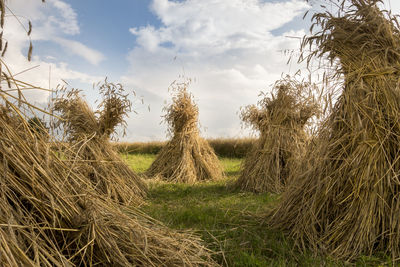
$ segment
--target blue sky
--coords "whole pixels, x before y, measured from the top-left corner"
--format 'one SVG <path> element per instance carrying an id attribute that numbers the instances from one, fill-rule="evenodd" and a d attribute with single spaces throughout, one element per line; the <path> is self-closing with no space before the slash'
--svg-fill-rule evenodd
<path id="1" fill-rule="evenodd" d="M 36 53 L 42 55 L 47 54 L 68 62 L 71 67 L 77 70 L 86 72 L 95 75 L 99 74 L 114 77 L 116 78 L 128 68 L 128 62 L 125 57 L 134 46 L 136 37 L 129 33 L 129 29 L 133 26 L 139 26 L 154 25 L 158 27 L 160 23 L 156 16 L 150 11 L 149 6 L 152 2 L 148 0 L 125 0 L 113 1 L 113 4 L 99 4 L 99 2 L 106 2 L 95 0 L 70 0 L 64 2 L 69 4 L 76 12 L 80 30 L 79 34 L 70 37 L 71 40 L 78 41 L 103 53 L 105 57 L 101 64 L 97 65 L 95 69 L 91 68 L 90 63 L 76 56 L 72 56 L 67 53 L 61 55 L 59 49 L 55 48 L 52 42 L 38 42 L 35 48 Z"/>
<path id="2" fill-rule="evenodd" d="M 206 137 L 241 137 L 249 135 L 249 131 L 242 129 L 238 114 L 240 107 L 257 102 L 259 91 L 270 91 L 270 86 L 284 74 L 294 74 L 299 68 L 306 74 L 304 66 L 295 64 L 287 65 L 288 56 L 281 51 L 287 50 L 298 52 L 299 40 L 291 37 L 301 37 L 309 31 L 309 19 L 302 20 L 303 13 L 311 8 L 304 0 L 184 0 L 180 1 L 164 0 L 121 0 L 111 1 L 89 0 L 47 0 L 45 5 L 38 0 L 13 0 L 8 5 L 26 26 L 27 21 L 24 17 L 32 19 L 33 25 L 34 56 L 31 63 L 26 62 L 25 57 L 29 42 L 20 25 L 14 18 L 8 16 L 5 34 L 11 45 L 5 59 L 15 73 L 34 66 L 40 66 L 20 76 L 25 79 L 44 87 L 49 87 L 49 69 L 51 89 L 64 80 L 72 86 L 82 89 L 89 103 L 93 105 L 98 93 L 92 89 L 92 83 L 100 81 L 106 76 L 112 81 L 121 83 L 144 98 L 145 106 L 135 101 L 136 114 L 132 113 L 128 119 L 128 135 L 121 140 L 131 141 L 165 140 L 166 125 L 161 124 L 162 108 L 170 99 L 168 92 L 169 84 L 183 75 L 194 80 L 190 88 L 199 106 L 202 135 Z M 45 104 L 49 96 L 43 92 L 28 92 L 26 96 L 36 103 Z M 393 12 L 400 11 L 400 1 L 392 1 Z"/>

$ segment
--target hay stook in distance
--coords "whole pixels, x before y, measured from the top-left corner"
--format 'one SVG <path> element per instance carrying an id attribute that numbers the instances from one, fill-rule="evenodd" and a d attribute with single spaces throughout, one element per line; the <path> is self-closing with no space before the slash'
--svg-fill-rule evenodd
<path id="1" fill-rule="evenodd" d="M 102 99 L 95 113 L 82 98 L 80 94 L 79 90 L 67 90 L 64 88 L 58 92 L 58 96 L 54 100 L 54 112 L 61 118 L 58 122 L 62 127 L 65 137 L 67 146 L 64 150 L 64 156 L 69 160 L 74 161 L 74 171 L 80 172 L 92 182 L 95 187 L 99 192 L 116 201 L 123 203 L 128 204 L 132 201 L 138 203 L 146 196 L 147 189 L 145 184 L 142 180 L 120 157 L 115 149 L 110 143 L 110 136 L 116 131 L 116 127 L 125 124 L 124 118 L 131 109 L 132 104 L 124 90 L 122 85 L 108 82 L 105 79 L 104 83 L 99 85 L 99 89 Z"/>
<path id="2" fill-rule="evenodd" d="M 305 130 L 306 125 L 310 118 L 318 114 L 319 108 L 313 95 L 316 86 L 306 82 L 300 82 L 289 76 L 286 77 L 276 82 L 274 86 L 270 98 L 265 94 L 261 94 L 262 97 L 258 103 L 259 108 L 255 105 L 246 106 L 242 111 L 241 116 L 242 121 L 248 126 L 259 132 L 259 137 L 247 155 L 241 167 L 241 171 L 239 177 L 233 186 L 241 190 L 259 193 L 271 192 L 274 193 L 281 193 L 290 178 L 290 173 L 296 168 L 299 161 L 304 154 L 309 137 Z"/>
<path id="3" fill-rule="evenodd" d="M 169 133 L 172 137 L 158 154 L 155 160 L 147 171 L 146 176 L 156 178 L 172 182 L 195 183 L 201 181 L 220 179 L 223 175 L 223 171 L 219 161 L 213 150 L 206 140 L 199 136 L 198 121 L 198 108 L 193 100 L 193 96 L 186 90 L 191 80 L 188 80 L 181 83 L 175 82 L 171 85 L 169 89 L 172 93 L 172 103 L 163 109 L 167 112 L 164 118 L 169 127 Z"/>

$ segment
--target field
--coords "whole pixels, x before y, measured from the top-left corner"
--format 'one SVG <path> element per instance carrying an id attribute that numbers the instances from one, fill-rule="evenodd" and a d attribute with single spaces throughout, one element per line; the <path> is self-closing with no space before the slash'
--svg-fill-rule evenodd
<path id="1" fill-rule="evenodd" d="M 85 56 L 69 44 L 77 44 L 92 52 L 95 44 L 81 34 L 77 13 L 72 5 L 63 0 L 51 4 L 42 12 L 33 4 L 26 7 L 13 1 L 0 0 L 0 28 L 10 23 L 13 30 L 20 26 L 21 37 L 6 29 L 0 36 L 0 79 L 4 86 L 0 88 L 1 165 L 0 194 L 0 266 L 169 266 L 400 266 L 400 17 L 387 0 L 346 0 L 302 1 L 294 5 L 285 0 L 265 1 L 237 1 L 229 6 L 222 0 L 202 1 L 216 11 L 209 13 L 205 6 L 192 6 L 196 1 L 153 1 L 145 6 L 160 23 L 154 27 L 151 18 L 145 28 L 136 23 L 130 31 L 137 39 L 122 52 L 112 49 L 114 62 L 125 61 L 129 78 L 116 74 L 123 82 L 96 81 L 100 76 L 75 60 L 80 57 L 93 65 L 105 60 L 101 66 L 109 66 L 105 47 Z M 127 116 L 133 112 L 140 114 L 143 107 L 136 104 L 137 100 L 162 110 L 169 141 L 144 143 L 115 143 L 114 140 L 133 132 L 131 140 L 149 139 L 159 135 L 161 130 L 147 123 L 158 115 L 154 113 L 128 126 Z M 173 54 L 178 67 L 188 61 L 201 79 L 193 93 L 191 85 L 198 79 L 185 76 L 185 71 L 176 78 L 176 68 L 163 68 L 162 63 Z M 38 23 L 40 39 L 63 50 L 50 49 L 54 56 L 33 52 L 32 22 Z M 311 18 L 310 29 L 289 29 L 302 10 L 307 10 L 302 19 Z M 229 135 L 228 139 L 203 139 L 201 126 L 214 127 L 208 134 Z M 243 138 L 244 131 L 232 128 L 234 120 L 253 131 L 253 135 Z M 252 93 L 241 90 L 270 85 L 259 94 L 257 102 Z M 225 9 L 248 23 L 233 23 L 236 17 L 220 17 Z M 285 19 L 268 26 L 270 17 L 271 10 Z M 163 88 L 171 95 L 167 100 L 154 93 L 153 88 Z M 265 60 L 265 54 L 274 56 L 272 69 L 268 62 L 256 64 L 255 59 Z M 57 55 L 61 52 L 76 55 L 62 64 Z M 196 10 L 188 25 L 185 15 L 177 25 L 179 15 Z M 98 96 L 76 86 L 93 84 Z M 298 49 L 285 38 L 302 40 Z M 306 34 L 303 38 L 280 32 L 283 25 L 292 35 Z M 139 89 L 140 94 L 126 90 L 125 85 Z M 31 64 L 24 66 L 20 60 L 24 55 Z M 199 32 L 201 45 L 194 45 Z M 218 29 L 230 34 L 216 34 Z M 239 116 L 232 117 L 234 109 Z"/>
<path id="2" fill-rule="evenodd" d="M 214 150 L 217 155 L 221 157 L 236 158 L 243 158 L 252 146 L 256 139 L 254 138 L 241 138 L 237 139 L 233 138 L 217 138 L 215 139 L 209 139 L 207 140 L 210 145 Z M 162 148 L 166 142 L 156 141 L 151 142 L 143 142 L 123 143 L 125 142 L 114 143 L 114 145 L 118 151 L 122 153 L 137 154 L 157 154 Z"/>
<path id="3" fill-rule="evenodd" d="M 291 242 L 283 233 L 269 229 L 263 222 L 264 212 L 278 201 L 278 195 L 270 194 L 256 194 L 233 191 L 226 187 L 228 183 L 237 177 L 241 160 L 237 158 L 220 158 L 225 170 L 226 177 L 218 182 L 210 182 L 193 185 L 158 182 L 148 182 L 150 190 L 147 204 L 141 208 L 148 214 L 172 228 L 180 230 L 193 230 L 201 235 L 207 246 L 215 252 L 214 258 L 219 262 L 227 266 L 342 266 L 347 263 L 335 261 L 329 258 L 316 256 L 311 253 L 301 253 L 294 248 Z M 155 154 L 123 154 L 122 156 L 134 170 L 140 173 L 144 172 L 155 158 Z M 389 264 L 390 260 L 379 256 L 375 258 L 369 257 L 362 257 L 356 262 L 356 266 L 376 266 L 385 262 Z"/>

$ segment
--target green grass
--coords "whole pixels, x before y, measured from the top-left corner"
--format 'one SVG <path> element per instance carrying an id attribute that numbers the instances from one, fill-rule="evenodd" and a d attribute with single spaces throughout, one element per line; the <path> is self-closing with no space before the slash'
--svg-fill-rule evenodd
<path id="1" fill-rule="evenodd" d="M 221 162 L 225 169 L 226 177 L 219 181 L 202 183 L 194 185 L 176 184 L 161 182 L 149 182 L 149 193 L 147 204 L 142 207 L 146 213 L 174 229 L 183 230 L 191 229 L 197 232 L 203 239 L 206 246 L 215 252 L 214 258 L 220 263 L 226 266 L 340 266 L 346 264 L 324 257 L 316 256 L 311 253 L 301 253 L 295 249 L 290 239 L 286 238 L 282 232 L 270 229 L 264 224 L 265 212 L 278 201 L 278 196 L 271 194 L 261 194 L 245 193 L 231 190 L 225 186 L 238 177 L 241 160 L 235 159 L 221 158 Z M 143 172 L 149 167 L 155 155 L 125 155 L 124 158 L 136 172 Z M 356 266 L 375 266 L 387 262 L 383 256 L 378 258 L 368 257 L 362 257 L 356 262 Z"/>
<path id="2" fill-rule="evenodd" d="M 232 178 L 232 179 L 237 177 L 239 173 L 240 165 L 242 161 L 241 159 L 237 158 L 220 158 L 221 163 L 224 169 L 224 171 L 227 177 Z"/>
<path id="3" fill-rule="evenodd" d="M 144 173 L 154 160 L 156 156 L 155 154 L 129 154 L 123 153 L 125 154 L 121 154 L 121 156 L 134 171 L 138 173 Z"/>
<path id="4" fill-rule="evenodd" d="M 319 259 L 315 259 L 307 255 L 301 255 L 292 251 L 292 245 L 284 237 L 282 233 L 268 229 L 263 223 L 263 215 L 266 211 L 277 199 L 277 195 L 263 194 L 242 193 L 227 189 L 225 183 L 229 178 L 219 181 L 193 185 L 162 183 L 151 183 L 148 205 L 144 207 L 146 213 L 175 229 L 192 229 L 199 233 L 209 248 L 216 252 L 221 251 L 225 252 L 214 255 L 216 260 L 229 266 L 267 266 L 306 265 L 313 266 L 324 263 Z"/>

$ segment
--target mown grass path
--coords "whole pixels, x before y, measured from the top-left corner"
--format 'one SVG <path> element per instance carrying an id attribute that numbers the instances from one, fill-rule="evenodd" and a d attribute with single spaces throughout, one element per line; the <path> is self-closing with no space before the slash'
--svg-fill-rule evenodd
<path id="1" fill-rule="evenodd" d="M 278 231 L 270 229 L 263 222 L 267 209 L 271 208 L 278 199 L 278 195 L 247 193 L 231 190 L 227 185 L 238 176 L 241 159 L 234 159 L 222 158 L 221 162 L 225 168 L 226 177 L 216 182 L 208 182 L 191 185 L 149 181 L 149 193 L 147 204 L 142 208 L 146 213 L 170 227 L 179 230 L 193 230 L 203 237 L 206 246 L 215 252 L 215 259 L 224 266 L 342 266 L 348 264 L 323 257 L 313 255 L 309 253 L 301 253 L 293 248 L 291 241 Z M 122 155 L 128 163 L 137 173 L 143 173 L 155 158 L 155 155 L 143 154 L 141 155 Z M 386 262 L 382 257 L 378 258 L 365 257 L 352 264 L 359 266 L 376 266 Z"/>

